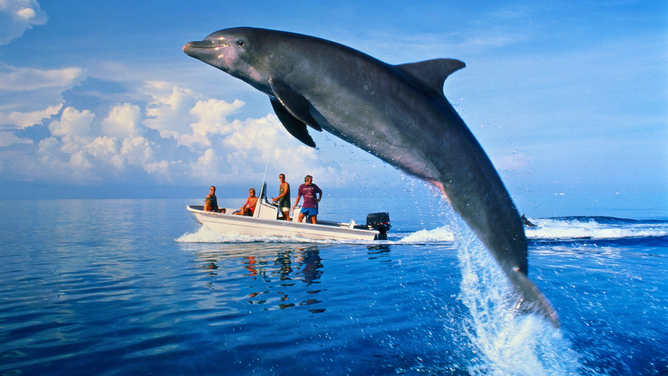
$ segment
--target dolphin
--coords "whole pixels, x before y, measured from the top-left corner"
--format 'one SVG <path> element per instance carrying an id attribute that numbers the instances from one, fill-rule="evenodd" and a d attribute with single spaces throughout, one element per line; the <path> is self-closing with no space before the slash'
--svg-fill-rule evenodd
<path id="1" fill-rule="evenodd" d="M 201 41 L 194 41 L 182 46 L 185 53 L 245 82 L 267 95 L 276 114 L 288 132 L 305 144 L 315 148 L 307 127 L 320 131 L 324 130 L 376 156 L 398 169 L 435 185 L 491 253 L 519 294 L 518 311 L 540 314 L 558 328 L 559 322 L 555 309 L 528 277 L 527 243 L 522 223 L 516 207 L 489 158 L 464 122 L 443 94 L 444 81 L 449 75 L 465 66 L 463 62 L 453 59 L 438 59 L 399 65 L 390 65 L 349 47 L 330 41 L 306 35 L 258 28 L 241 27 L 221 30 L 211 34 Z"/>

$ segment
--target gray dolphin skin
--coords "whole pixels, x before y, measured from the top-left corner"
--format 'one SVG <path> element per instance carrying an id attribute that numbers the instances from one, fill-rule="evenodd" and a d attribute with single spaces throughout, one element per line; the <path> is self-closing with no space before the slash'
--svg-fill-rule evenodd
<path id="1" fill-rule="evenodd" d="M 396 168 L 433 184 L 441 190 L 452 206 L 492 254 L 521 296 L 516 308 L 520 312 L 539 313 L 558 328 L 559 322 L 556 312 L 547 299 L 528 278 L 527 242 L 518 211 L 491 162 L 473 135 L 443 93 L 444 81 L 449 75 L 465 66 L 463 62 L 452 59 L 438 59 L 402 65 L 391 65 L 343 45 L 306 35 L 263 29 L 242 27 L 217 31 L 201 41 L 190 42 L 182 48 L 185 53 L 242 80 L 269 96 L 274 111 L 289 133 L 307 145 L 315 147 L 307 126 L 318 131 L 324 130 L 378 157 Z"/>

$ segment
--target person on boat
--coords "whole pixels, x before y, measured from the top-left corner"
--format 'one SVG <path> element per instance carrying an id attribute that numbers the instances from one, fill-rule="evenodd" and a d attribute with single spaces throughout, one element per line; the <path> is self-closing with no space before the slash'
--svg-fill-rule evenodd
<path id="1" fill-rule="evenodd" d="M 311 221 L 313 224 L 317 224 L 318 205 L 322 197 L 322 191 L 318 186 L 312 183 L 312 176 L 306 174 L 305 183 L 299 186 L 298 194 L 295 205 L 291 208 L 293 209 L 297 206 L 302 196 L 304 197 L 304 204 L 298 217 L 298 222 L 302 221 L 305 215 L 311 217 Z M 318 193 L 320 197 L 317 197 Z"/>
<path id="2" fill-rule="evenodd" d="M 211 186 L 209 195 L 206 196 L 204 203 L 204 211 L 208 211 L 225 213 L 227 209 L 223 208 L 219 208 L 217 202 L 217 198 L 215 194 L 216 190 L 216 186 Z"/>
<path id="3" fill-rule="evenodd" d="M 245 203 L 240 209 L 240 210 L 234 213 L 235 215 L 239 215 L 252 216 L 256 207 L 257 201 L 258 203 L 258 198 L 255 196 L 256 192 L 254 188 L 250 188 L 249 191 L 249 196 Z"/>
<path id="4" fill-rule="evenodd" d="M 273 202 L 277 202 L 278 205 L 283 215 L 283 218 L 287 221 L 291 220 L 289 215 L 290 211 L 291 202 L 290 197 L 290 185 L 285 180 L 285 174 L 281 173 L 279 176 L 280 185 L 279 190 L 279 196 L 272 198 Z"/>

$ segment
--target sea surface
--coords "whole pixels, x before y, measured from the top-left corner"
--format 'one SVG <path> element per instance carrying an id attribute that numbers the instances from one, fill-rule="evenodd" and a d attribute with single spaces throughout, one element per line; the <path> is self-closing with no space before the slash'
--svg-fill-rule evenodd
<path id="1" fill-rule="evenodd" d="M 446 205 L 437 202 L 422 208 L 406 203 L 340 199 L 328 207 L 324 198 L 320 218 L 364 222 L 368 212 L 389 210 L 393 227 L 386 242 L 314 242 L 300 239 L 222 236 L 198 225 L 184 209 L 203 200 L 0 200 L 0 375 L 658 375 L 668 375 L 668 219 L 588 217 L 528 218 L 538 226 L 528 228 L 530 277 L 554 305 L 562 323 L 558 329 L 536 316 L 516 313 L 510 287 L 493 259 Z M 240 207 L 244 200 L 227 200 L 228 208 Z"/>

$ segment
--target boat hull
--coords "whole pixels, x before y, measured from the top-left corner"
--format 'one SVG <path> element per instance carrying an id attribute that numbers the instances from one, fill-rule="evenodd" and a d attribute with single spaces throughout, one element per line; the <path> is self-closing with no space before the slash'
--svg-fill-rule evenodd
<path id="1" fill-rule="evenodd" d="M 355 228 L 353 220 L 349 223 L 343 223 L 320 221 L 316 224 L 309 223 L 291 222 L 275 219 L 267 219 L 223 213 L 206 212 L 195 206 L 187 206 L 186 208 L 197 221 L 208 228 L 220 234 L 230 234 L 235 233 L 248 236 L 263 237 L 273 236 L 282 237 L 297 237 L 318 240 L 363 240 L 370 241 L 378 238 L 379 231 L 366 229 Z"/>

